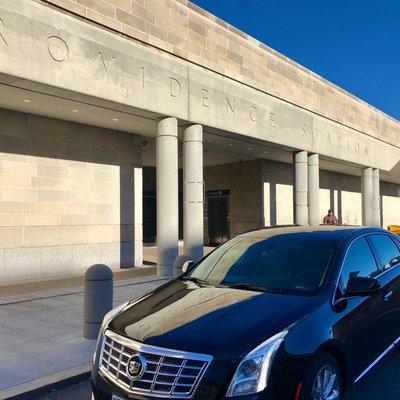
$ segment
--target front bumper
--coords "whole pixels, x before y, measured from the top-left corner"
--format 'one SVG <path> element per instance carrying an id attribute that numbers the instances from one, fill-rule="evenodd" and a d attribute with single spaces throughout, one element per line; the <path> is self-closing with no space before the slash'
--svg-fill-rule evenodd
<path id="1" fill-rule="evenodd" d="M 298 380 L 290 377 L 280 368 L 273 369 L 270 377 L 270 381 L 266 390 L 256 395 L 233 397 L 227 398 L 226 395 L 229 385 L 240 360 L 213 360 L 208 367 L 197 388 L 190 400 L 294 400 Z M 103 339 L 103 335 L 100 335 L 92 370 L 92 387 L 94 400 L 111 400 L 113 395 L 129 400 L 166 400 L 166 397 L 160 397 L 140 394 L 131 394 L 115 384 L 99 370 L 99 361 Z M 172 400 L 172 397 L 167 399 Z"/>
<path id="2" fill-rule="evenodd" d="M 223 362 L 213 361 L 210 366 L 199 385 L 191 400 L 294 400 L 295 396 L 295 389 L 292 385 L 286 386 L 275 386 L 270 385 L 265 391 L 255 395 L 226 398 L 225 395 L 237 363 L 227 362 Z M 132 400 L 166 400 L 166 397 L 160 397 L 137 395 L 130 395 L 126 392 L 113 384 L 99 372 L 95 365 L 92 371 L 92 387 L 94 400 L 111 400 L 113 394 L 123 399 Z"/>

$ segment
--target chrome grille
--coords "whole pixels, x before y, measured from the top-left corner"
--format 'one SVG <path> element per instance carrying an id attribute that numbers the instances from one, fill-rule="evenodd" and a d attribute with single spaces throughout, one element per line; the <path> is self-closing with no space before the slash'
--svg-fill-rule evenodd
<path id="1" fill-rule="evenodd" d="M 100 370 L 107 378 L 120 387 L 133 394 L 149 394 L 167 398 L 179 398 L 184 399 L 192 397 L 200 380 L 212 359 L 211 356 L 193 353 L 175 351 L 142 344 L 116 334 L 110 331 L 106 331 L 103 342 L 100 360 Z M 146 361 L 146 367 L 142 376 L 137 380 L 132 380 L 127 371 L 128 360 L 134 355 L 138 355 Z"/>

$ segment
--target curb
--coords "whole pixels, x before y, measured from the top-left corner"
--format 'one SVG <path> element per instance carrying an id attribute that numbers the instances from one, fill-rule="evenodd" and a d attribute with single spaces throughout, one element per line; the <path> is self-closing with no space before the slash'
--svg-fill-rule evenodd
<path id="1" fill-rule="evenodd" d="M 69 385 L 79 383 L 89 378 L 91 373 L 91 363 L 87 363 L 79 366 L 44 377 L 40 378 L 8 388 L 4 390 L 0 391 L 0 400 L 30 400 L 35 398 L 40 395 L 57 389 L 61 389 Z"/>

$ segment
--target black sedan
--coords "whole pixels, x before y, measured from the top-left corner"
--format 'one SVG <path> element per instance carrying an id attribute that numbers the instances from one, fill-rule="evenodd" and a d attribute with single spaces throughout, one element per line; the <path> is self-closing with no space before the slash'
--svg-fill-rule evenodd
<path id="1" fill-rule="evenodd" d="M 327 227 L 313 228 L 292 227 L 260 230 L 240 235 L 220 246 L 196 264 L 186 265 L 184 274 L 140 299 L 124 304 L 111 312 L 104 319 L 95 356 L 92 375 L 93 396 L 95 400 L 126 399 L 140 399 L 259 400 L 341 400 L 347 388 L 361 379 L 400 342 L 400 239 L 386 231 L 373 228 Z"/>

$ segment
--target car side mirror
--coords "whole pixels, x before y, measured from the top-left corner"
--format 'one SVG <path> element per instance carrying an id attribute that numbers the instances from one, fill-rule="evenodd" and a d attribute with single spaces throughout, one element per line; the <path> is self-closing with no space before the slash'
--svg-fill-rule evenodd
<path id="1" fill-rule="evenodd" d="M 345 293 L 346 297 L 363 296 L 367 296 L 376 292 L 380 290 L 381 286 L 378 280 L 368 277 L 351 277 L 348 282 Z"/>
<path id="2" fill-rule="evenodd" d="M 195 262 L 189 260 L 185 262 L 182 267 L 182 272 L 184 273 L 188 271 L 194 266 Z"/>

